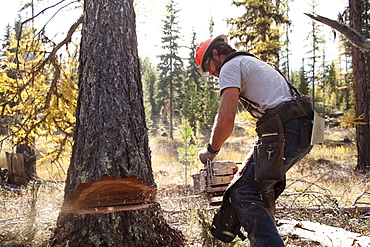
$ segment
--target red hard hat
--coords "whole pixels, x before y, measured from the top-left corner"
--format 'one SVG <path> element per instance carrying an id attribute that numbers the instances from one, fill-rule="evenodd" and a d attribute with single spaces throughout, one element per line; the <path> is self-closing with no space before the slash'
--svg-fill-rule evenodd
<path id="1" fill-rule="evenodd" d="M 210 74 L 206 71 L 204 71 L 203 67 L 202 67 L 204 55 L 210 52 L 210 50 L 209 48 L 217 41 L 222 41 L 226 43 L 227 43 L 227 37 L 224 35 L 220 35 L 213 39 L 208 39 L 197 46 L 196 51 L 195 60 L 197 64 L 200 68 L 200 72 L 202 76 L 207 76 Z"/>
<path id="2" fill-rule="evenodd" d="M 203 56 L 209 45 L 213 39 L 209 39 L 201 43 L 197 46 L 196 51 L 195 60 L 198 66 L 200 66 L 201 62 L 203 58 Z"/>

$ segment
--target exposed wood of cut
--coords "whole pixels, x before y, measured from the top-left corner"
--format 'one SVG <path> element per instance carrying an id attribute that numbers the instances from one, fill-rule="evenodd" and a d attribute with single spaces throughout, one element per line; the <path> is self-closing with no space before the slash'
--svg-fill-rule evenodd
<path id="1" fill-rule="evenodd" d="M 357 247 L 364 246 L 370 246 L 370 237 L 363 235 L 347 231 L 341 228 L 328 226 L 323 224 L 306 221 L 284 220 L 279 220 L 277 225 L 279 232 L 282 236 L 291 236 L 293 235 L 298 236 L 302 239 L 318 242 L 324 247 L 328 246 L 332 247 L 357 246 Z"/>
<path id="2" fill-rule="evenodd" d="M 109 213 L 121 211 L 134 210 L 146 207 L 154 203 L 153 201 L 156 195 L 156 188 L 149 186 L 144 181 L 136 178 L 137 177 L 119 178 L 103 177 L 103 179 L 96 181 L 87 183 L 83 183 L 78 186 L 76 194 L 67 202 L 63 206 L 62 211 L 70 213 L 84 214 L 91 213 Z M 127 204 L 125 205 L 119 205 L 116 204 Z"/>

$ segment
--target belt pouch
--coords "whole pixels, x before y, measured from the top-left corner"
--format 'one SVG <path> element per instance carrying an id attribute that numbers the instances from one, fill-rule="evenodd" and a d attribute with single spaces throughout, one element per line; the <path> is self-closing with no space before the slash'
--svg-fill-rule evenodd
<path id="1" fill-rule="evenodd" d="M 275 115 L 275 116 L 259 125 L 256 129 L 259 137 L 254 149 L 254 157 L 255 165 L 254 170 L 255 180 L 260 182 L 263 181 L 279 181 L 284 179 L 283 158 L 285 142 L 284 141 L 284 133 L 283 124 L 279 115 Z"/>
<path id="2" fill-rule="evenodd" d="M 254 154 L 255 166 L 254 170 L 255 180 L 259 182 L 264 181 L 279 181 L 284 179 L 284 171 L 283 167 L 284 159 L 283 161 L 284 147 L 284 135 L 276 135 L 274 136 L 264 136 L 260 138 L 254 150 Z"/>

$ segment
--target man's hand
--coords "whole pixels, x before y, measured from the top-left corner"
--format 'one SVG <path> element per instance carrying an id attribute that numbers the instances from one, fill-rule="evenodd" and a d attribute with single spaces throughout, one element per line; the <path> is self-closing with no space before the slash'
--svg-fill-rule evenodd
<path id="1" fill-rule="evenodd" d="M 202 150 L 198 153 L 200 161 L 204 164 L 207 164 L 208 160 L 210 163 L 214 159 L 217 154 L 218 153 L 213 154 L 210 152 L 209 152 L 207 148 Z"/>

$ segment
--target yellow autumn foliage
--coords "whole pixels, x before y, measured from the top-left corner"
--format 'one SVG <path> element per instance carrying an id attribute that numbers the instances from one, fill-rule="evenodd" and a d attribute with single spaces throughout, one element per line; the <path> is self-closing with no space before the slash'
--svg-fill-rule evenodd
<path id="1" fill-rule="evenodd" d="M 65 156 L 69 157 L 71 149 L 73 127 L 75 123 L 75 109 L 77 101 L 77 72 L 78 62 L 76 58 L 78 46 L 74 45 L 72 50 L 65 49 L 62 56 L 51 57 L 44 63 L 45 59 L 49 56 L 52 47 L 48 44 L 36 39 L 31 29 L 23 29 L 21 41 L 17 41 L 14 32 L 10 36 L 10 45 L 5 48 L 1 59 L 0 78 L 0 90 L 1 98 L 0 105 L 1 115 L 13 118 L 11 123 L 6 126 L 10 131 L 9 135 L 1 137 L 0 142 L 7 141 L 13 145 L 26 143 L 37 148 L 39 161 L 58 162 Z M 60 60 L 63 56 L 67 59 Z"/>

